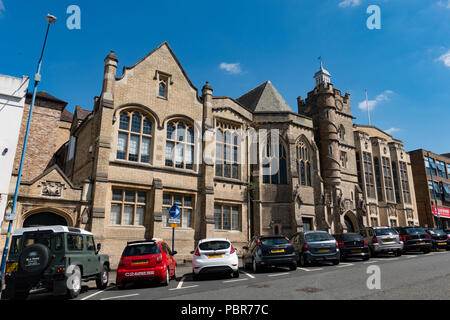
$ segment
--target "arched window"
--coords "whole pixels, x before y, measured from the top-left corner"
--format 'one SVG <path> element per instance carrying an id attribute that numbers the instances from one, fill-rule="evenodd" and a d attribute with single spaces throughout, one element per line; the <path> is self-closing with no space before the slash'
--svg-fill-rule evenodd
<path id="1" fill-rule="evenodd" d="M 151 146 L 153 122 L 152 122 L 151 118 L 144 114 L 133 110 L 121 111 L 120 116 L 116 159 L 126 160 L 134 162 L 150 163 L 151 153 Z"/>
<path id="2" fill-rule="evenodd" d="M 338 130 L 338 139 L 342 141 L 346 140 L 345 139 L 345 127 L 344 129 L 343 125 L 340 125 L 339 129 Z"/>
<path id="3" fill-rule="evenodd" d="M 299 175 L 299 181 L 301 185 L 306 186 L 312 186 L 311 169 L 311 155 L 309 149 L 304 141 L 298 141 L 296 148 L 296 154 L 297 168 Z"/>
<path id="4" fill-rule="evenodd" d="M 194 128 L 189 124 L 181 120 L 173 120 L 168 123 L 167 128 L 166 145 L 165 166 L 193 170 L 194 148 Z"/>
<path id="5" fill-rule="evenodd" d="M 165 82 L 163 81 L 162 80 L 159 84 L 159 89 L 158 94 L 160 97 L 167 98 L 167 87 Z"/>
<path id="6" fill-rule="evenodd" d="M 287 184 L 287 154 L 285 148 L 281 142 L 279 144 L 278 156 L 274 155 L 276 154 L 272 150 L 271 140 L 268 136 L 265 150 L 265 154 L 263 157 L 263 183 L 266 184 Z M 274 161 L 278 161 L 278 166 L 274 165 L 276 162 Z M 264 173 L 271 173 L 269 174 L 265 174 Z"/>
<path id="7" fill-rule="evenodd" d="M 239 179 L 240 165 L 240 137 L 238 131 L 240 129 L 238 126 L 222 122 L 217 122 L 216 129 L 216 153 L 215 176 Z"/>

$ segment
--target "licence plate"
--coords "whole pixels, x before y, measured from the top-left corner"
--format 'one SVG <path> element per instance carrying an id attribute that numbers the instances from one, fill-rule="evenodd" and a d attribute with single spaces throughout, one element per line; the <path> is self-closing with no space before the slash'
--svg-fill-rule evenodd
<path id="1" fill-rule="evenodd" d="M 415 244 L 425 244 L 425 242 L 418 242 Z"/>
<path id="2" fill-rule="evenodd" d="M 329 252 L 329 249 L 318 249 L 318 252 Z"/>
<path id="3" fill-rule="evenodd" d="M 18 263 L 11 263 L 7 265 L 6 272 L 7 273 L 17 272 L 18 270 Z"/>
<path id="4" fill-rule="evenodd" d="M 361 250 L 351 250 L 351 253 L 360 253 L 363 251 Z"/>
<path id="5" fill-rule="evenodd" d="M 442 243 L 438 243 L 438 245 L 446 245 L 448 243 L 444 242 L 440 242 Z"/>
<path id="6" fill-rule="evenodd" d="M 395 240 L 393 239 L 384 239 L 383 242 L 392 242 Z"/>
<path id="7" fill-rule="evenodd" d="M 145 260 L 136 260 L 132 262 L 133 265 L 137 265 L 148 264 L 149 262 L 149 260 L 147 259 Z"/>
<path id="8" fill-rule="evenodd" d="M 271 253 L 283 253 L 286 251 L 284 249 L 281 249 L 277 250 L 271 250 Z"/>
<path id="9" fill-rule="evenodd" d="M 208 258 L 221 258 L 224 256 L 222 255 L 209 255 Z"/>

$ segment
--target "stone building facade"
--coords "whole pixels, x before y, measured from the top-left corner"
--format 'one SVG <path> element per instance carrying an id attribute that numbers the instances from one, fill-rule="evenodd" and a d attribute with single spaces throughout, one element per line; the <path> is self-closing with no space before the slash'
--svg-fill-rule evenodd
<path id="1" fill-rule="evenodd" d="M 102 244 L 103 251 L 111 256 L 112 266 L 116 266 L 127 241 L 156 237 L 172 242 L 172 230 L 168 222 L 168 209 L 175 203 L 181 208 L 181 224 L 175 232 L 175 248 L 179 254 L 176 259 L 190 259 L 189 253 L 200 239 L 207 237 L 229 238 L 239 251 L 253 235 L 292 234 L 301 230 L 327 230 L 331 232 L 356 231 L 369 224 L 364 189 L 359 182 L 357 166 L 358 142 L 354 133 L 349 94 L 342 95 L 330 82 L 330 74 L 321 66 L 315 76 L 316 85 L 304 101 L 298 97 L 298 112 L 294 112 L 269 80 L 238 98 L 214 96 L 212 87 L 207 82 L 200 91 L 192 83 L 168 44 L 163 43 L 131 67 L 124 67 L 122 75 L 118 76 L 118 58 L 112 51 L 105 59 L 102 92 L 95 98 L 92 112 L 77 107 L 73 115 L 65 111 L 65 102 L 41 93 L 35 121 L 41 118 L 48 122 L 35 125 L 39 131 L 30 149 L 41 148 L 41 152 L 30 152 L 28 161 L 36 162 L 36 166 L 28 166 L 20 194 L 16 227 L 46 223 L 53 217 L 53 222 L 89 229 Z"/>

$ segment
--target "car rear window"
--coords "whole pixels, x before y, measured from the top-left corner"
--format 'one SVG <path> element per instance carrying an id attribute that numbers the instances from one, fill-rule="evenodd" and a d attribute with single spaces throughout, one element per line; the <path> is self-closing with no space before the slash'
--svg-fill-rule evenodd
<path id="1" fill-rule="evenodd" d="M 199 245 L 199 248 L 202 250 L 224 250 L 230 248 L 230 243 L 227 241 L 207 241 L 209 242 L 204 242 Z"/>
<path id="2" fill-rule="evenodd" d="M 447 235 L 447 233 L 442 230 L 429 230 L 430 234 L 437 235 L 442 235 L 440 236 L 444 235 Z"/>
<path id="3" fill-rule="evenodd" d="M 305 234 L 305 241 L 308 242 L 315 242 L 324 241 L 335 240 L 330 234 L 323 232 L 318 232 L 314 233 L 309 233 Z"/>
<path id="4" fill-rule="evenodd" d="M 144 244 L 130 245 L 126 247 L 122 255 L 122 257 L 126 257 L 135 256 L 145 255 L 160 254 L 161 252 L 158 245 L 155 243 L 148 243 Z"/>
<path id="5" fill-rule="evenodd" d="M 425 233 L 424 229 L 418 227 L 416 228 L 406 228 L 405 231 L 408 235 L 421 233 Z"/>
<path id="6" fill-rule="evenodd" d="M 341 237 L 342 240 L 345 241 L 357 241 L 362 240 L 362 236 L 359 234 L 343 234 Z"/>
<path id="7" fill-rule="evenodd" d="M 268 246 L 285 244 L 289 244 L 290 242 L 283 237 L 274 237 L 272 238 L 261 238 L 260 241 L 263 246 Z"/>
<path id="8" fill-rule="evenodd" d="M 390 228 L 383 228 L 381 229 L 374 229 L 374 232 L 376 236 L 393 235 L 397 235 L 397 233 L 394 229 Z"/>
<path id="9" fill-rule="evenodd" d="M 24 247 L 27 247 L 34 244 L 42 244 L 48 247 L 49 248 L 51 248 L 51 240 L 53 233 L 54 232 L 28 232 L 24 233 Z"/>

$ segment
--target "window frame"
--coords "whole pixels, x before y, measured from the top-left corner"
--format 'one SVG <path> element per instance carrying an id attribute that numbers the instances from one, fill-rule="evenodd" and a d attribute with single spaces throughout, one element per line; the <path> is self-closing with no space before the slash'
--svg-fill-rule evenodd
<path id="1" fill-rule="evenodd" d="M 194 229 L 194 225 L 195 205 L 195 194 L 189 194 L 179 193 L 168 191 L 164 191 L 162 199 L 162 224 L 163 228 L 170 228 L 170 224 L 167 222 L 170 217 L 169 210 L 175 203 L 175 197 L 181 197 L 182 201 L 181 204 L 176 204 L 180 209 L 181 213 L 179 217 L 181 223 L 178 227 L 185 229 Z M 191 210 L 190 222 L 190 226 L 185 226 L 183 223 L 183 217 L 186 210 Z M 190 196 L 191 200 L 191 206 L 185 205 L 185 198 Z M 165 204 L 164 202 L 166 194 L 170 196 L 170 204 Z"/>
<path id="2" fill-rule="evenodd" d="M 216 123 L 215 148 L 216 146 L 214 176 L 240 180 L 241 176 L 241 143 L 242 138 L 240 133 L 242 129 L 240 126 L 232 124 L 228 122 L 218 120 Z M 218 138 L 219 132 L 222 138 L 219 142 Z M 229 135 L 229 141 L 225 138 Z M 236 160 L 235 157 L 235 149 L 236 151 Z M 220 147 L 220 154 L 218 151 Z M 229 177 L 227 174 L 229 171 Z"/>
<path id="3" fill-rule="evenodd" d="M 194 163 L 195 153 L 196 150 L 195 145 L 195 129 L 191 122 L 183 119 L 172 119 L 167 121 L 166 129 L 165 146 L 165 158 L 164 163 L 165 167 L 170 167 L 176 169 L 185 170 L 189 170 L 194 171 L 195 169 Z M 177 146 L 182 144 L 183 148 L 183 158 L 182 167 L 179 167 L 177 163 Z M 189 168 L 186 160 L 187 160 L 187 152 L 188 147 L 192 147 L 192 158 Z M 184 127 L 184 131 L 183 140 L 179 140 L 178 128 L 181 123 Z M 168 158 L 168 146 L 170 142 L 173 146 L 171 159 Z M 169 138 L 169 125 L 174 125 L 175 129 Z M 188 134 L 189 129 L 192 129 L 192 142 L 188 141 Z M 170 165 L 168 161 L 172 162 Z"/>
<path id="4" fill-rule="evenodd" d="M 217 203 L 217 201 L 214 205 L 214 229 L 217 231 L 229 231 L 227 232 L 236 231 L 241 232 L 242 230 L 242 221 L 241 206 L 237 204 Z M 224 229 L 224 208 L 227 207 L 230 215 L 229 223 L 230 229 Z M 237 228 L 233 228 L 233 221 L 234 223 L 235 219 L 233 216 L 233 208 L 237 208 L 237 216 L 238 226 Z M 220 207 L 220 228 L 217 228 L 216 219 L 216 211 L 217 207 Z"/>
<path id="5" fill-rule="evenodd" d="M 148 198 L 148 191 L 142 190 L 119 187 L 111 187 L 111 198 L 109 226 L 145 227 L 145 219 L 147 214 Z M 120 224 L 112 223 L 112 209 L 113 205 L 120 205 Z M 132 220 L 132 224 L 124 224 L 124 218 L 125 206 L 133 206 Z M 142 224 L 136 224 L 137 220 L 137 207 L 144 207 L 143 215 L 143 219 Z M 134 192 L 134 201 L 126 201 L 126 191 L 130 192 Z M 121 191 L 122 195 L 121 200 L 114 200 L 114 190 Z M 145 202 L 139 202 L 139 193 L 145 194 Z"/>
<path id="6" fill-rule="evenodd" d="M 296 161 L 299 183 L 302 186 L 307 186 L 311 187 L 312 185 L 311 159 L 312 152 L 308 145 L 305 141 L 301 140 L 296 143 Z"/>
<path id="7" fill-rule="evenodd" d="M 280 139 L 279 145 L 278 156 L 277 160 L 272 154 L 271 145 L 271 138 L 267 136 L 267 142 L 263 150 L 263 157 L 261 158 L 268 160 L 268 163 L 264 164 L 263 162 L 261 165 L 262 168 L 269 168 L 269 171 L 272 172 L 272 161 L 278 161 L 278 170 L 276 174 L 265 175 L 261 172 L 263 184 L 278 185 L 288 185 L 288 156 L 287 149 L 283 142 Z M 284 175 L 282 175 L 282 162 L 283 160 L 285 170 Z M 274 177 L 276 176 L 276 182 L 274 178 Z"/>

